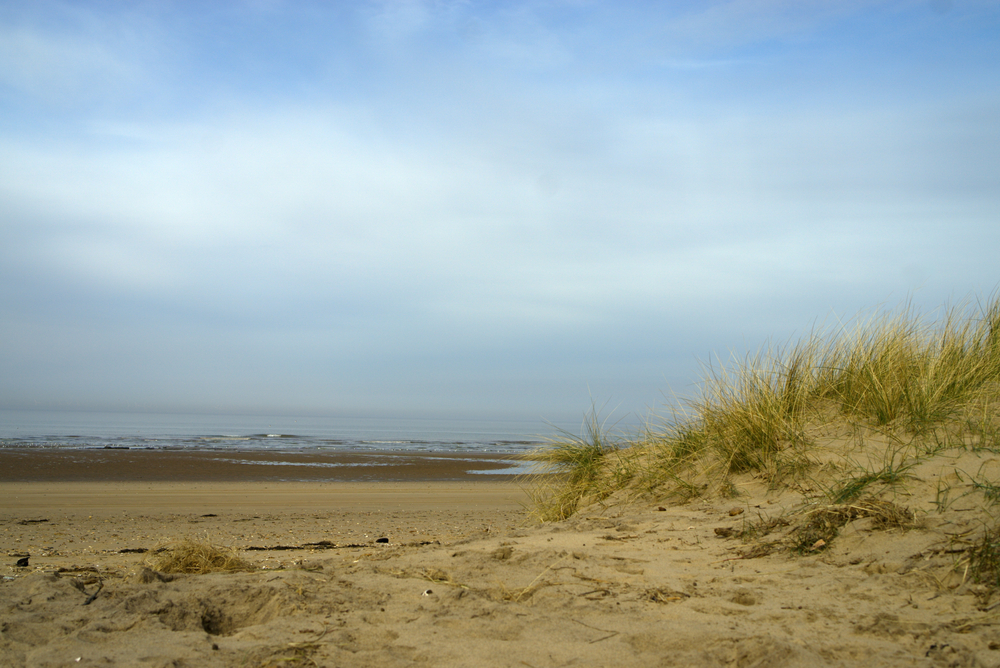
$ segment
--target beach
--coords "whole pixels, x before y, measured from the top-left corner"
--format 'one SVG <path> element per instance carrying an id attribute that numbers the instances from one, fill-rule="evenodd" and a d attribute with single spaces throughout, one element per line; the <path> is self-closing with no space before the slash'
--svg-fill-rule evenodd
<path id="1" fill-rule="evenodd" d="M 731 534 L 752 518 L 778 517 L 800 499 L 794 492 L 749 488 L 740 500 L 698 500 L 678 506 L 618 497 L 583 509 L 568 520 L 544 524 L 532 521 L 529 496 L 517 481 L 476 478 L 469 480 L 338 481 L 204 480 L 193 469 L 187 481 L 129 480 L 73 480 L 0 483 L 0 664 L 7 666 L 633 666 L 996 665 L 1000 662 L 1000 614 L 954 569 L 941 538 L 969 529 L 959 507 L 912 531 L 876 531 L 865 518 L 847 525 L 830 550 L 800 556 L 778 551 L 754 556 Z M 157 569 L 158 551 L 185 540 L 231 548 L 251 565 L 248 571 L 172 575 Z"/>

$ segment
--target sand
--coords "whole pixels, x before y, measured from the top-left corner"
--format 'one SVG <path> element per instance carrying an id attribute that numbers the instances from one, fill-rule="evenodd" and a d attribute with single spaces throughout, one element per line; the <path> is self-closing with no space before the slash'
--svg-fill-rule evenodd
<path id="1" fill-rule="evenodd" d="M 804 556 L 781 550 L 747 559 L 748 544 L 724 533 L 762 517 L 780 517 L 801 500 L 801 494 L 748 488 L 738 500 L 697 500 L 681 505 L 662 505 L 649 499 L 590 506 L 564 522 L 537 526 L 528 516 L 526 492 L 510 481 L 413 481 L 397 483 L 154 482 L 124 481 L 0 483 L 0 665 L 7 666 L 618 666 L 1000 666 L 1000 612 L 983 586 L 970 583 L 961 571 L 962 550 L 978 528 L 973 510 L 957 500 L 940 513 L 926 512 L 914 496 L 915 527 L 879 531 L 868 517 L 850 521 L 830 547 Z M 255 566 L 253 572 L 168 575 L 149 569 L 152 549 L 184 537 L 235 548 Z M 24 554 L 31 554 L 27 568 L 14 564 Z"/>

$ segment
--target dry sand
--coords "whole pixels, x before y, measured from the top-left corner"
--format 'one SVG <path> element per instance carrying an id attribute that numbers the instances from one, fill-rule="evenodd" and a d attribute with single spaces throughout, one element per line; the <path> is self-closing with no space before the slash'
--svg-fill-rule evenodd
<path id="1" fill-rule="evenodd" d="M 7 666 L 597 666 L 990 666 L 1000 664 L 1000 614 L 983 587 L 969 583 L 960 569 L 963 551 L 979 526 L 979 515 L 956 493 L 954 502 L 932 513 L 917 488 L 909 504 L 916 513 L 916 529 L 877 530 L 868 517 L 850 522 L 828 548 L 805 557 L 782 551 L 747 559 L 748 544 L 715 531 L 743 527 L 748 518 L 777 517 L 802 500 L 799 492 L 770 493 L 750 487 L 739 500 L 696 501 L 663 509 L 655 502 L 589 507 L 563 523 L 533 526 L 525 511 L 526 493 L 510 482 L 382 483 L 0 483 L 0 572 L 0 665 Z M 155 547 L 185 537 L 235 547 L 257 567 L 254 572 L 167 576 L 145 568 L 150 553 L 121 552 Z M 29 567 L 14 566 L 18 556 L 31 553 Z"/>

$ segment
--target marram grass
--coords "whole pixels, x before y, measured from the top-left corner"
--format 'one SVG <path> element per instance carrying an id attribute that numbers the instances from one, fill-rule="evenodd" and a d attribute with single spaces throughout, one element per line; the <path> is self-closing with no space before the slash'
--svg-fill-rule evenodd
<path id="1" fill-rule="evenodd" d="M 868 492 L 872 486 L 899 484 L 915 461 L 942 450 L 941 433 L 981 433 L 975 442 L 996 444 L 1000 428 L 995 410 L 1000 394 L 1000 299 L 999 295 L 986 304 L 966 304 L 946 310 L 938 320 L 923 319 L 908 306 L 893 312 L 880 312 L 833 331 L 814 331 L 791 347 L 769 347 L 742 360 L 706 366 L 700 392 L 669 419 L 636 435 L 612 435 L 594 412 L 587 421 L 583 436 L 564 435 L 533 455 L 542 472 L 559 474 L 533 478 L 532 486 L 536 515 L 543 520 L 564 519 L 584 505 L 619 494 L 643 494 L 682 501 L 705 494 L 737 495 L 734 477 L 748 474 L 773 486 L 792 484 L 812 474 L 823 461 L 816 440 L 847 431 L 858 441 L 874 439 L 892 443 L 887 461 L 850 467 L 828 490 L 832 503 L 842 503 Z"/>
<path id="2" fill-rule="evenodd" d="M 555 474 L 554 476 L 529 476 L 529 491 L 535 503 L 536 515 L 543 521 L 563 519 L 573 514 L 583 499 L 602 500 L 614 491 L 625 486 L 634 473 L 628 463 L 629 452 L 609 436 L 604 424 L 600 422 L 597 412 L 593 410 L 585 424 L 582 437 L 567 433 L 531 455 L 538 473 Z"/>

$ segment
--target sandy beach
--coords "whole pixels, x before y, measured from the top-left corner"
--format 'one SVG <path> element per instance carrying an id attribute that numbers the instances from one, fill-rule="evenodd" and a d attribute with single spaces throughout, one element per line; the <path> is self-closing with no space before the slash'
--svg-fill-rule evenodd
<path id="1" fill-rule="evenodd" d="M 908 531 L 875 531 L 868 518 L 848 523 L 832 548 L 809 556 L 777 551 L 755 556 L 731 532 L 760 517 L 778 517 L 801 497 L 751 487 L 739 500 L 696 501 L 675 507 L 639 500 L 588 507 L 566 521 L 538 526 L 527 513 L 528 495 L 514 482 L 477 479 L 473 481 L 342 482 L 198 481 L 168 483 L 127 481 L 5 482 L 0 485 L 0 664 L 7 666 L 675 666 L 813 666 L 818 665 L 979 666 L 1000 665 L 1000 612 L 954 569 L 954 536 L 974 529 L 960 504 Z M 155 570 L 156 550 L 184 538 L 236 549 L 253 567 L 248 573 L 166 574 Z"/>

